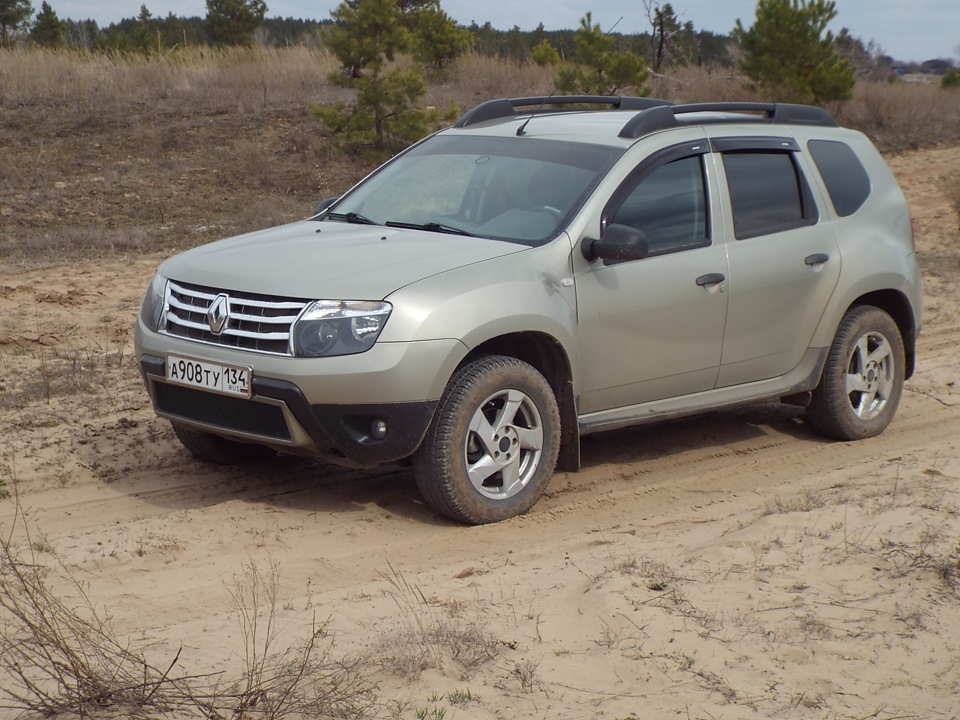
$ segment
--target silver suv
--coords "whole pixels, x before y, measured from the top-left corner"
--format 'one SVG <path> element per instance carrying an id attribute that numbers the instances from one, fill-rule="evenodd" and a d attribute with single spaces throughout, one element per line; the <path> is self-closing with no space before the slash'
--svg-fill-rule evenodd
<path id="1" fill-rule="evenodd" d="M 582 435 L 768 398 L 806 405 L 810 425 L 829 437 L 850 440 L 877 435 L 890 423 L 911 373 L 922 310 L 920 281 L 906 200 L 881 156 L 863 134 L 838 127 L 828 112 L 809 106 L 743 103 L 680 105 L 638 97 L 555 97 L 493 100 L 468 111 L 454 126 L 426 138 L 386 163 L 343 196 L 323 202 L 307 220 L 199 247 L 163 262 L 150 285 L 136 325 L 136 353 L 152 403 L 193 456 L 220 464 L 278 452 L 305 454 L 356 468 L 410 459 L 424 500 L 440 514 L 465 523 L 490 523 L 528 511 L 540 496 L 555 468 L 577 469 Z"/>

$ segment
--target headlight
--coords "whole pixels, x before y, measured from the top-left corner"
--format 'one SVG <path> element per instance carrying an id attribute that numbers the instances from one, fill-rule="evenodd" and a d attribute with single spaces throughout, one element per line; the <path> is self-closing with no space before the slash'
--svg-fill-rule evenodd
<path id="1" fill-rule="evenodd" d="M 342 301 L 320 300 L 308 306 L 295 323 L 293 333 L 293 345 L 294 355 L 300 357 L 318 357 L 354 354 L 366 351 L 374 344 L 383 328 L 392 309 L 390 303 L 371 301 Z"/>
<path id="2" fill-rule="evenodd" d="M 151 330 L 157 331 L 164 305 L 166 285 L 167 280 L 157 272 L 152 279 L 145 295 L 140 311 L 140 317 L 144 324 Z"/>

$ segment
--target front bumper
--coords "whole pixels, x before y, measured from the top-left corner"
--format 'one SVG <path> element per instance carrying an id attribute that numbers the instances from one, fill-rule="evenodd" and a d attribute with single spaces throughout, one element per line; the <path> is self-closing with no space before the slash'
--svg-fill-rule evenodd
<path id="1" fill-rule="evenodd" d="M 291 382 L 254 375 L 250 399 L 223 395 L 170 383 L 165 380 L 165 358 L 143 353 L 140 358 L 140 368 L 147 389 L 157 414 L 184 425 L 232 439 L 266 445 L 280 451 L 319 457 L 335 463 L 352 467 L 370 467 L 408 457 L 418 448 L 426 433 L 437 405 L 437 400 L 359 404 L 311 404 L 297 385 Z M 381 421 L 387 428 L 386 434 L 379 438 L 372 428 Z"/>

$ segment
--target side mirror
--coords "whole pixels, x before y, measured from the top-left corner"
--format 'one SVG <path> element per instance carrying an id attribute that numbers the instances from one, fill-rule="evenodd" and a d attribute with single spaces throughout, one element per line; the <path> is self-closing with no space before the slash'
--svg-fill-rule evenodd
<path id="1" fill-rule="evenodd" d="M 327 197 L 329 198 L 322 199 L 316 206 L 313 211 L 312 216 L 318 215 L 327 209 L 335 203 L 340 197 Z"/>
<path id="2" fill-rule="evenodd" d="M 648 256 L 649 250 L 648 240 L 642 231 L 629 226 L 618 224 L 612 224 L 607 227 L 600 239 L 584 238 L 581 244 L 581 252 L 586 260 L 592 262 L 598 258 L 603 259 L 606 265 L 622 262 L 642 259 Z"/>

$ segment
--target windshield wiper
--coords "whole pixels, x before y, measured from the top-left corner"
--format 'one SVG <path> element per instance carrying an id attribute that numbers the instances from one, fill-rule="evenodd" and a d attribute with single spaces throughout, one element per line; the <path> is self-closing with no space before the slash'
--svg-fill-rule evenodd
<path id="1" fill-rule="evenodd" d="M 435 222 L 430 222 L 421 224 L 392 221 L 388 221 L 384 224 L 389 227 L 424 230 L 430 232 L 436 232 L 473 237 L 477 237 L 474 234 L 460 228 Z"/>
<path id="2" fill-rule="evenodd" d="M 325 218 L 328 219 L 338 221 L 344 221 L 353 224 L 378 225 L 378 223 L 360 214 L 352 212 L 342 213 L 331 212 L 326 214 Z"/>

